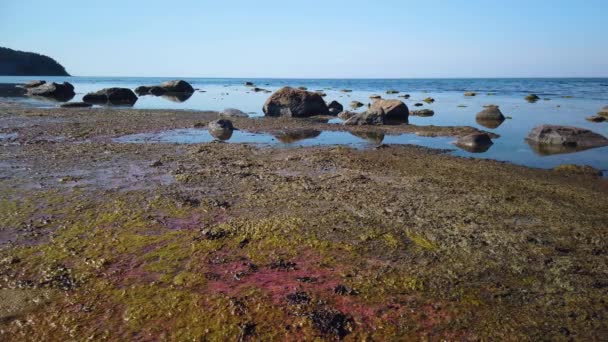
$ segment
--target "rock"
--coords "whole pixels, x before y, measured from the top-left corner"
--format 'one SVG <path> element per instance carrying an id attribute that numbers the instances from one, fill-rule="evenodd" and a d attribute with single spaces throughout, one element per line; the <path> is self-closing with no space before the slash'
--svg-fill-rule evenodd
<path id="1" fill-rule="evenodd" d="M 384 111 L 380 107 L 380 110 L 373 112 L 366 112 L 357 114 L 353 116 L 349 119 L 344 122 L 344 125 L 383 125 L 385 121 L 385 115 Z"/>
<path id="2" fill-rule="evenodd" d="M 414 116 L 429 117 L 434 115 L 434 111 L 429 109 L 423 109 L 421 110 L 416 110 L 411 112 L 410 115 Z"/>
<path id="3" fill-rule="evenodd" d="M 525 100 L 529 102 L 535 102 L 539 100 L 541 98 L 535 94 L 530 94 L 525 97 Z"/>
<path id="4" fill-rule="evenodd" d="M 252 90 L 255 92 L 270 92 L 267 90 L 262 88 L 254 87 Z"/>
<path id="5" fill-rule="evenodd" d="M 167 93 L 167 90 L 163 88 L 160 86 L 140 86 L 135 89 L 135 93 L 140 96 L 149 95 L 161 96 Z"/>
<path id="6" fill-rule="evenodd" d="M 193 93 L 166 93 L 161 97 L 163 98 L 170 101 L 180 103 L 187 101 L 191 96 L 192 98 Z"/>
<path id="7" fill-rule="evenodd" d="M 316 93 L 323 97 L 326 97 L 327 95 L 326 93 L 320 90 L 318 90 L 314 92 Z"/>
<path id="8" fill-rule="evenodd" d="M 488 106 L 483 110 L 476 115 L 476 120 L 481 121 L 497 121 L 501 122 L 505 120 L 505 118 L 498 106 L 493 105 L 489 106 Z"/>
<path id="9" fill-rule="evenodd" d="M 351 108 L 352 108 L 356 109 L 364 106 L 364 104 L 358 101 L 352 101 L 350 104 Z"/>
<path id="10" fill-rule="evenodd" d="M 336 101 L 332 101 L 328 106 L 329 113 L 333 115 L 337 115 L 342 112 L 344 108 L 343 107 L 340 103 Z"/>
<path id="11" fill-rule="evenodd" d="M 385 93 L 390 94 L 397 94 L 400 92 L 396 90 L 389 90 Z"/>
<path id="12" fill-rule="evenodd" d="M 244 85 L 249 87 L 253 87 L 254 85 L 254 83 L 252 82 L 248 82 L 250 81 L 246 82 L 245 81 Z"/>
<path id="13" fill-rule="evenodd" d="M 313 116 L 318 115 L 325 115 L 329 114 L 329 110 L 324 100 L 319 94 L 288 87 L 284 87 L 271 95 L 264 105 L 263 110 L 266 116 L 276 117 L 279 116 L 296 117 L 296 118 Z"/>
<path id="14" fill-rule="evenodd" d="M 164 88 L 159 86 L 154 86 L 150 88 L 148 92 L 153 95 L 157 96 L 161 96 L 165 95 L 168 91 Z"/>
<path id="15" fill-rule="evenodd" d="M 352 92 L 352 90 L 348 89 L 342 89 L 341 92 L 348 93 Z"/>
<path id="16" fill-rule="evenodd" d="M 606 117 L 598 115 L 594 115 L 594 116 L 587 117 L 586 120 L 593 122 L 594 122 L 598 123 L 603 122 L 607 120 Z"/>
<path id="17" fill-rule="evenodd" d="M 565 174 L 581 176 L 600 177 L 602 176 L 602 172 L 597 169 L 587 165 L 564 164 L 565 165 L 560 165 L 552 169 L 557 172 Z"/>
<path id="18" fill-rule="evenodd" d="M 416 107 L 420 107 L 424 105 L 421 103 L 415 103 L 414 106 Z"/>
<path id="19" fill-rule="evenodd" d="M 357 115 L 357 113 L 348 111 L 344 111 L 340 113 L 339 112 L 338 117 L 341 119 L 346 121 L 347 120 L 356 115 Z"/>
<path id="20" fill-rule="evenodd" d="M 27 95 L 28 93 L 27 89 L 26 89 L 21 85 L 14 84 L 8 83 L 0 83 L 0 97 L 23 97 Z"/>
<path id="21" fill-rule="evenodd" d="M 398 96 L 398 97 L 406 99 L 409 99 L 410 97 L 410 95 L 409 94 L 406 94 L 402 95 Z"/>
<path id="22" fill-rule="evenodd" d="M 597 115 L 602 116 L 608 118 L 608 106 L 604 106 L 597 114 Z"/>
<path id="23" fill-rule="evenodd" d="M 542 125 L 533 129 L 529 134 L 526 139 L 528 142 L 539 145 L 552 145 L 554 146 L 581 149 L 585 149 L 606 146 L 608 146 L 608 139 L 601 135 L 586 129 L 569 126 L 547 125 Z"/>
<path id="24" fill-rule="evenodd" d="M 456 141 L 455 145 L 463 149 L 472 153 L 480 153 L 485 152 L 491 147 L 493 143 L 490 137 L 487 133 L 473 133 L 460 138 Z"/>
<path id="25" fill-rule="evenodd" d="M 34 80 L 28 82 L 23 85 L 23 88 L 29 89 L 30 88 L 34 88 L 40 86 L 47 83 L 43 80 Z"/>
<path id="26" fill-rule="evenodd" d="M 96 92 L 92 92 L 87 94 L 83 97 L 83 102 L 94 104 L 124 105 L 128 105 L 130 106 L 134 105 L 138 98 L 133 91 L 127 88 L 115 88 L 107 88 L 100 90 Z"/>
<path id="27" fill-rule="evenodd" d="M 28 95 L 33 96 L 38 96 L 42 97 L 51 98 L 60 101 L 68 101 L 75 96 L 74 88 L 72 84 L 65 82 L 61 84 L 53 82 L 51 83 L 45 83 L 37 87 L 28 89 Z"/>
<path id="28" fill-rule="evenodd" d="M 407 106 L 402 101 L 398 100 L 375 100 L 369 109 L 367 113 L 374 114 L 383 114 L 386 120 L 390 121 L 394 121 L 407 123 L 409 115 L 409 110 Z"/>
<path id="29" fill-rule="evenodd" d="M 432 97 L 428 97 L 423 100 L 423 101 L 429 104 L 433 103 L 434 101 L 435 103 L 435 99 L 431 98 Z"/>
<path id="30" fill-rule="evenodd" d="M 62 108 L 87 108 L 92 107 L 92 104 L 87 103 L 83 102 L 67 102 L 69 103 L 64 103 L 59 106 Z"/>
<path id="31" fill-rule="evenodd" d="M 222 116 L 229 117 L 234 117 L 247 118 L 248 116 L 248 114 L 247 114 L 242 111 L 238 109 L 230 108 L 226 108 L 221 114 Z"/>
<path id="32" fill-rule="evenodd" d="M 471 97 L 473 97 L 477 95 L 477 93 L 475 92 L 466 92 L 465 91 L 464 96 Z"/>
<path id="33" fill-rule="evenodd" d="M 291 130 L 286 130 L 279 132 L 273 135 L 282 143 L 289 144 L 297 142 L 302 140 L 309 139 L 317 137 L 321 134 L 321 131 L 312 129 L 289 129 Z"/>
<path id="34" fill-rule="evenodd" d="M 172 81 L 168 81 L 164 82 L 159 86 L 168 92 L 169 93 L 194 93 L 194 89 L 188 82 L 181 80 L 174 80 Z"/>
<path id="35" fill-rule="evenodd" d="M 308 90 L 308 88 L 303 86 L 299 86 L 301 87 L 298 87 L 298 89 L 303 90 Z"/>
<path id="36" fill-rule="evenodd" d="M 208 131 L 215 139 L 223 141 L 228 140 L 231 138 L 234 130 L 234 126 L 230 120 L 222 119 L 211 121 L 208 125 Z"/>
<path id="37" fill-rule="evenodd" d="M 369 98 L 373 100 L 378 100 L 382 98 L 380 95 L 371 95 Z"/>

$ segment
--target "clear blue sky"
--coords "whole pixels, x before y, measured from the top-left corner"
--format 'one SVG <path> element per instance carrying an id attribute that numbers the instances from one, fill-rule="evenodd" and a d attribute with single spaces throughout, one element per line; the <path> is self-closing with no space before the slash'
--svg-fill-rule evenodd
<path id="1" fill-rule="evenodd" d="M 143 76 L 360 78 L 480 77 L 608 76 L 608 30 L 606 23 L 608 0 L 497 0 L 493 1 L 385 0 L 329 0 L 319 1 L 211 0 L 147 1 L 117 0 L 94 1 L 72 0 L 0 0 L 0 46 L 46 54 L 55 58 L 75 76 Z"/>

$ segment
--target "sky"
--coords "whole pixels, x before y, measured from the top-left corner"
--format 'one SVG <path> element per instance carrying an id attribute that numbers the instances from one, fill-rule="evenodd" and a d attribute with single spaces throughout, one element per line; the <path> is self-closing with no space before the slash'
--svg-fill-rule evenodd
<path id="1" fill-rule="evenodd" d="M 491 77 L 608 77 L 608 30 L 605 23 L 608 12 L 608 1 L 604 0 L 485 0 L 452 1 L 448 0 L 369 0 L 309 0 L 303 1 L 221 0 L 115 0 L 95 1 L 73 0 L 0 0 L 0 46 L 45 54 L 59 61 L 74 76 L 119 76 L 277 78 L 430 78 Z"/>

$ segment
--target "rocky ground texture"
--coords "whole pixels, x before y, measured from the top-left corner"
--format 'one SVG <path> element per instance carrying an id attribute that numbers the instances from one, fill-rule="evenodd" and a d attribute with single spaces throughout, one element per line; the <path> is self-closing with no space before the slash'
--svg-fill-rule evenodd
<path id="1" fill-rule="evenodd" d="M 601 340 L 607 335 L 608 277 L 608 183 L 593 173 L 569 166 L 555 171 L 532 169 L 493 161 L 459 158 L 438 151 L 411 146 L 388 146 L 359 150 L 343 147 L 285 148 L 225 143 L 187 145 L 165 144 L 118 144 L 110 139 L 126 134 L 189 127 L 220 118 L 217 113 L 90 109 L 29 109 L 6 106 L 0 108 L 0 133 L 13 137 L 0 145 L 0 340 L 266 340 L 486 340 Z M 323 119 L 233 118 L 238 129 L 263 132 L 300 128 L 359 131 L 362 127 L 325 124 Z M 478 131 L 472 128 L 399 125 L 378 127 L 385 133 L 416 132 L 420 134 L 464 136 Z"/>

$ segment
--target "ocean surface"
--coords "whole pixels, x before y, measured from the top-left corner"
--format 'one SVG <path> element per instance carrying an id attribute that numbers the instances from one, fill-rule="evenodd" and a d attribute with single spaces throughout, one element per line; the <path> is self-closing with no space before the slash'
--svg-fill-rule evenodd
<path id="1" fill-rule="evenodd" d="M 415 144 L 430 147 L 454 150 L 453 154 L 466 157 L 487 158 L 535 167 L 548 168 L 567 163 L 593 166 L 608 173 L 608 147 L 598 148 L 572 153 L 544 154 L 534 149 L 526 143 L 525 138 L 530 130 L 540 124 L 568 125 L 587 128 L 608 137 L 608 123 L 591 123 L 584 118 L 594 115 L 604 106 L 608 105 L 608 78 L 520 79 L 278 79 L 237 79 L 181 78 L 189 82 L 198 90 L 188 99 L 145 96 L 139 98 L 134 108 L 147 109 L 168 109 L 221 111 L 226 108 L 238 108 L 254 117 L 263 116 L 262 107 L 269 94 L 262 92 L 253 92 L 251 87 L 243 86 L 246 81 L 254 82 L 257 87 L 274 91 L 284 86 L 305 87 L 312 91 L 321 90 L 327 94 L 326 101 L 338 100 L 346 109 L 351 101 L 370 102 L 369 95 L 380 95 L 384 98 L 396 98 L 400 95 L 409 94 L 410 99 L 402 99 L 411 110 L 428 108 L 436 111 L 433 117 L 410 117 L 410 123 L 417 125 L 456 126 L 472 126 L 501 135 L 488 151 L 481 153 L 473 153 L 459 149 L 452 144 L 454 138 L 428 138 L 407 134 L 383 137 L 384 143 L 405 144 Z M 345 144 L 357 147 L 377 143 L 379 138 L 369 139 L 344 132 L 325 132 L 307 139 L 285 143 L 275 137 L 242 132 L 236 135 L 229 141 L 303 146 L 337 144 Z M 59 82 L 68 81 L 74 85 L 77 96 L 71 101 L 78 101 L 88 92 L 108 87 L 125 87 L 133 89 L 141 85 L 155 85 L 174 78 L 90 77 L 46 77 L 45 80 Z M 122 137 L 120 141 L 131 142 L 154 142 L 199 143 L 213 139 L 203 131 L 190 129 L 167 132 L 152 132 L 146 136 Z M 476 122 L 475 115 L 489 104 L 498 105 L 507 118 L 499 127 L 484 127 Z M 58 103 L 22 98 L 0 99 L 0 101 L 22 101 L 26 104 L 41 107 L 55 107 Z M 22 83 L 41 77 L 0 77 L 0 83 Z M 523 98 L 529 94 L 537 94 L 541 99 L 533 104 Z M 464 97 L 464 91 L 478 92 L 476 97 Z M 421 100 L 427 97 L 435 98 L 435 103 L 427 104 Z M 386 90 L 398 90 L 399 94 L 387 95 Z M 423 107 L 414 107 L 414 103 L 423 103 Z M 333 120 L 337 125 L 341 120 Z"/>

